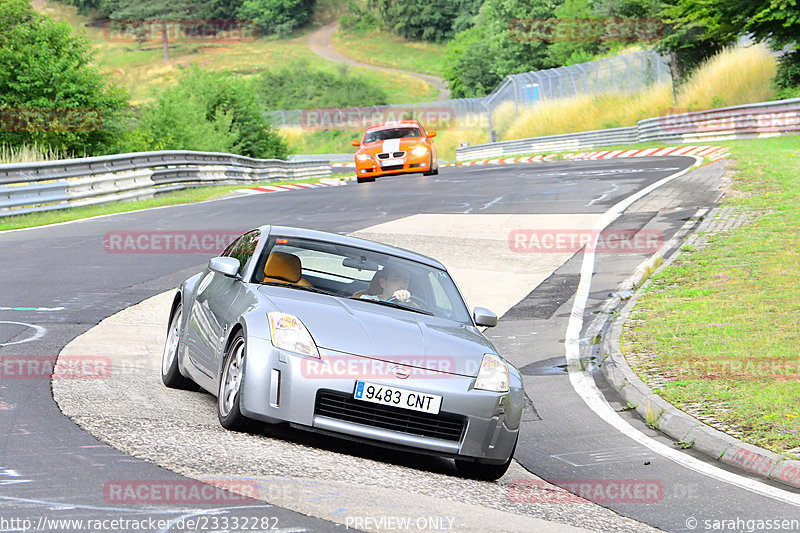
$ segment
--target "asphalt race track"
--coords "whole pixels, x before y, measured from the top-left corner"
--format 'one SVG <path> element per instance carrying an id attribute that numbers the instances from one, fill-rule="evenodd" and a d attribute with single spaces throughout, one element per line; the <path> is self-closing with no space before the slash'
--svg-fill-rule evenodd
<path id="1" fill-rule="evenodd" d="M 572 526 L 601 531 L 644 531 L 648 526 L 669 531 L 748 531 L 748 521 L 790 519 L 800 517 L 800 494 L 727 469 L 688 449 L 677 461 L 662 455 L 657 444 L 680 449 L 625 408 L 595 367 L 602 357 L 588 332 L 606 300 L 653 250 L 612 250 L 597 254 L 586 305 L 577 297 L 584 254 L 517 247 L 514 238 L 531 230 L 587 229 L 620 201 L 696 163 L 692 157 L 645 158 L 440 169 L 440 175 L 381 178 L 376 183 L 232 197 L 216 201 L 116 215 L 43 228 L 0 233 L 0 353 L 4 362 L 24 360 L 50 365 L 66 345 L 112 315 L 171 289 L 204 266 L 211 253 L 150 253 L 112 248 L 108 236 L 132 232 L 190 231 L 214 235 L 235 233 L 263 224 L 292 225 L 373 238 L 428 253 L 447 264 L 472 306 L 491 301 L 502 318 L 487 334 L 502 354 L 523 371 L 529 403 L 513 469 L 496 484 L 459 479 L 450 461 L 372 449 L 287 428 L 268 429 L 264 435 L 231 434 L 217 427 L 209 394 L 190 393 L 160 408 L 144 408 L 167 391 L 139 374 L 122 372 L 96 388 L 115 391 L 100 408 L 84 409 L 80 427 L 61 413 L 53 398 L 49 373 L 35 372 L 23 379 L 4 368 L 0 378 L 0 531 L 75 529 L 45 520 L 145 520 L 144 530 L 249 530 L 324 531 L 350 528 L 376 530 L 398 529 L 399 523 L 365 521 L 371 515 L 390 516 L 393 503 L 418 509 L 425 530 L 524 530 L 532 524 L 559 530 Z M 666 241 L 677 232 L 690 231 L 719 199 L 723 163 L 714 163 L 672 180 L 631 205 L 608 227 L 614 231 L 643 231 Z M 191 479 L 247 481 L 259 487 L 259 500 L 222 492 L 211 502 L 129 504 L 112 491 L 125 483 L 192 484 Z M 578 385 L 566 370 L 565 342 L 572 313 L 580 309 L 581 327 L 576 338 L 587 381 Z M 627 434 L 583 399 L 576 387 L 595 388 L 631 429 Z M 553 490 L 541 479 L 559 486 L 586 486 L 589 502 Z M 612 495 L 608 488 L 645 486 L 645 497 Z M 93 380 L 64 380 L 64 390 L 87 391 Z M 132 350 L 144 357 L 154 349 L 144 340 Z M 135 390 L 111 389 L 111 383 L 135 385 Z M 493 526 L 500 515 L 515 527 Z M 134 529 L 107 527 L 98 521 L 94 530 Z M 139 341 L 121 336 L 118 343 L 128 345 Z M 155 330 L 162 318 L 148 316 Z M 714 521 L 735 521 L 721 529 Z M 198 443 L 215 447 L 208 454 Z"/>

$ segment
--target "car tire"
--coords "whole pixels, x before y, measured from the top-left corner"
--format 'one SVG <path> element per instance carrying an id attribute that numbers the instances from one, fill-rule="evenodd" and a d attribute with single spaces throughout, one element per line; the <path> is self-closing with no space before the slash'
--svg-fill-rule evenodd
<path id="1" fill-rule="evenodd" d="M 170 319 L 162 358 L 161 373 L 162 381 L 167 387 L 176 389 L 189 390 L 198 390 L 198 386 L 191 379 L 184 376 L 180 373 L 178 362 L 178 355 L 180 348 L 180 327 L 182 316 L 182 304 L 179 302 L 175 308 Z"/>
<path id="2" fill-rule="evenodd" d="M 243 372 L 246 354 L 246 342 L 243 334 L 240 330 L 230 342 L 225 354 L 222 374 L 220 379 L 217 400 L 217 413 L 221 425 L 228 430 L 243 432 L 257 432 L 263 425 L 258 422 L 243 415 L 240 409 L 240 400 L 244 376 Z"/>
<path id="3" fill-rule="evenodd" d="M 373 182 L 375 181 L 375 177 L 373 176 L 371 177 L 357 177 L 357 183 L 366 183 Z"/>
<path id="4" fill-rule="evenodd" d="M 455 459 L 455 465 L 458 472 L 463 476 L 472 479 L 487 481 L 494 481 L 501 478 L 507 471 L 512 461 L 516 447 L 516 441 L 508 459 L 505 463 L 497 464 L 482 463 L 474 461 Z"/>
<path id="5" fill-rule="evenodd" d="M 433 164 L 432 155 L 429 161 L 429 171 L 424 171 L 423 174 L 425 176 L 438 175 L 438 164 L 435 169 L 434 167 L 433 169 Z"/>

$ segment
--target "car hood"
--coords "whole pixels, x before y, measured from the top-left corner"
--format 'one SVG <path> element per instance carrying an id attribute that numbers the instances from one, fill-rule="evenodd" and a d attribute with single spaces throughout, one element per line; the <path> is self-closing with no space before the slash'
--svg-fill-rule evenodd
<path id="1" fill-rule="evenodd" d="M 365 150 L 370 153 L 374 153 L 402 151 L 409 151 L 419 144 L 424 142 L 425 138 L 423 137 L 417 137 L 415 138 L 389 139 L 382 141 L 377 141 L 364 144 L 363 146 Z"/>
<path id="2" fill-rule="evenodd" d="M 373 302 L 336 297 L 273 286 L 263 286 L 259 290 L 272 304 L 276 310 L 294 315 L 300 319 L 309 331 L 318 347 L 431 370 L 443 370 L 460 375 L 476 377 L 484 353 L 496 353 L 492 345 L 476 328 L 441 318 L 384 306 Z"/>

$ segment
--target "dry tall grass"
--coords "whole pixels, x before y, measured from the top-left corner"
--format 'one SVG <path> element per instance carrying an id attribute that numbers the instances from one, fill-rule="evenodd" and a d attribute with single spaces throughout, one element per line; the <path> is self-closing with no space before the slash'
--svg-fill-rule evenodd
<path id="1" fill-rule="evenodd" d="M 765 46 L 732 47 L 711 58 L 699 67 L 679 91 L 674 100 L 669 84 L 657 85 L 638 93 L 609 93 L 597 95 L 581 95 L 569 98 L 541 102 L 521 112 L 519 117 L 504 130 L 503 126 L 508 123 L 509 109 L 513 111 L 513 105 L 504 109 L 498 109 L 495 128 L 504 140 L 568 133 L 634 125 L 640 120 L 671 112 L 729 106 L 769 100 L 775 93 L 770 84 L 776 73 L 776 60 Z"/>
<path id="2" fill-rule="evenodd" d="M 580 95 L 569 98 L 545 101 L 521 111 L 519 116 L 502 135 L 503 140 L 576 132 L 635 125 L 637 121 L 658 115 L 671 107 L 672 100 L 671 87 L 667 84 L 660 84 L 639 93 L 610 93 L 595 95 Z"/>
<path id="3" fill-rule="evenodd" d="M 777 61 L 765 45 L 759 44 L 747 47 L 731 47 L 710 58 L 698 68 L 681 88 L 676 99 L 676 107 L 680 110 L 696 110 L 767 101 L 775 94 L 771 82 L 776 73 Z"/>
<path id="4" fill-rule="evenodd" d="M 24 145 L 17 147 L 10 146 L 3 144 L 0 147 L 0 164 L 20 163 L 41 161 L 45 161 L 74 158 L 73 154 L 60 150 L 47 147 L 42 147 L 36 144 L 32 145 Z"/>
<path id="5" fill-rule="evenodd" d="M 485 114 L 473 114 L 458 119 L 451 124 L 446 128 L 436 129 L 437 135 L 435 139 L 439 160 L 455 160 L 456 148 L 467 142 L 471 145 L 487 143 L 489 140 L 487 120 Z"/>

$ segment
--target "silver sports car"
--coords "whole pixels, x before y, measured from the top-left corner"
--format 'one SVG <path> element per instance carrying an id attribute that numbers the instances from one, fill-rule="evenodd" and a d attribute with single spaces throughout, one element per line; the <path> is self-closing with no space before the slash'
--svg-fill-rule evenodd
<path id="1" fill-rule="evenodd" d="M 210 260 L 207 269 L 185 281 L 175 294 L 162 361 L 162 380 L 167 387 L 193 389 L 198 385 L 216 396 L 219 421 L 227 429 L 252 432 L 266 423 L 289 423 L 295 427 L 385 446 L 455 458 L 458 471 L 469 477 L 494 480 L 504 475 L 516 447 L 523 405 L 523 385 L 519 371 L 501 357 L 477 326 L 496 326 L 497 316 L 479 307 L 471 315 L 447 270 L 435 259 L 370 241 L 297 228 L 264 226 L 238 237 L 221 255 Z"/>

